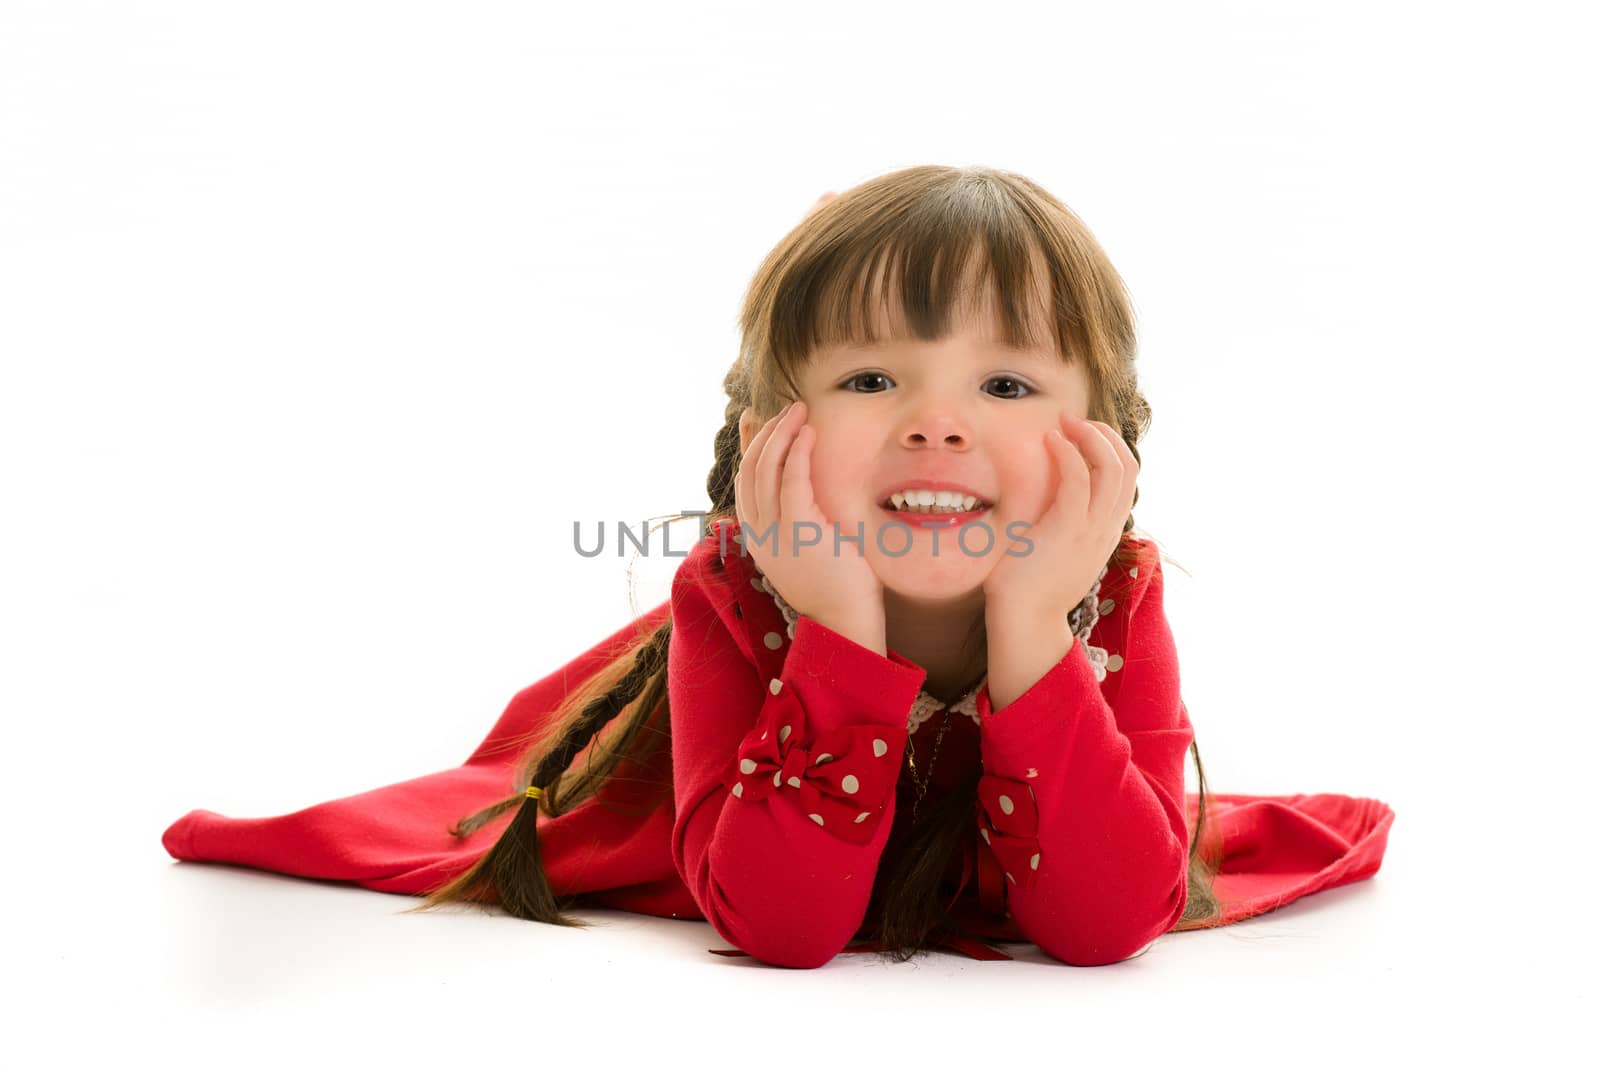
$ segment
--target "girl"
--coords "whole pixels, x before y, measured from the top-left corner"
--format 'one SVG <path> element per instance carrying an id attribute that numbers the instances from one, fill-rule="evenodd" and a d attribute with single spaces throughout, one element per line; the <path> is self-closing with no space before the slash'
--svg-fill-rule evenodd
<path id="1" fill-rule="evenodd" d="M 603 906 L 711 922 L 741 952 L 780 966 L 817 967 L 844 951 L 880 951 L 899 961 L 936 946 L 988 960 L 1007 956 L 980 940 L 1031 941 L 1057 960 L 1083 966 L 1124 960 L 1167 931 L 1230 923 L 1378 871 L 1393 814 L 1382 802 L 1333 794 L 1210 797 L 1180 686 L 1158 549 L 1132 532 L 1140 440 L 1151 413 L 1135 382 L 1133 311 L 1120 278 L 1082 221 L 1032 181 L 994 169 L 921 166 L 889 174 L 819 203 L 761 264 L 743 304 L 741 354 L 723 381 L 729 399 L 708 481 L 699 539 L 678 568 L 669 599 L 517 696 L 465 766 L 271 819 L 239 821 L 198 809 L 169 827 L 163 841 L 174 858 L 243 864 L 426 897 L 422 910 L 453 901 L 492 904 L 527 920 L 583 927 L 566 909 Z M 1184 753 L 1194 752 L 1199 795 L 1184 794 Z"/>

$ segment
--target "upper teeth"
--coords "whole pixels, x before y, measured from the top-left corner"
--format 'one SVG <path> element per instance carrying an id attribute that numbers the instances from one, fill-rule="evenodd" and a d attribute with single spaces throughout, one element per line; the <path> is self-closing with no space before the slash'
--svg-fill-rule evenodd
<path id="1" fill-rule="evenodd" d="M 930 507 L 958 508 L 963 511 L 970 511 L 976 504 L 979 498 L 951 491 L 912 490 L 902 493 L 893 493 L 890 498 L 891 506 L 897 509 L 921 506 Z"/>

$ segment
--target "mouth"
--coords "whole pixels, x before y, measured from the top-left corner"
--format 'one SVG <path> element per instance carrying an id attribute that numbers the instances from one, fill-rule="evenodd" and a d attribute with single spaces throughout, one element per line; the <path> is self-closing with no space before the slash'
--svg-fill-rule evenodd
<path id="1" fill-rule="evenodd" d="M 994 503 L 976 495 L 940 492 L 936 494 L 925 492 L 912 491 L 908 493 L 895 492 L 877 502 L 880 508 L 898 515 L 946 515 L 975 513 L 990 509 Z"/>
<path id="2" fill-rule="evenodd" d="M 957 503 L 924 505 L 919 503 L 907 503 L 900 494 L 895 494 L 889 499 L 878 502 L 879 509 L 888 517 L 917 528 L 958 526 L 977 519 L 992 510 L 993 504 L 981 498 L 967 496 Z"/>

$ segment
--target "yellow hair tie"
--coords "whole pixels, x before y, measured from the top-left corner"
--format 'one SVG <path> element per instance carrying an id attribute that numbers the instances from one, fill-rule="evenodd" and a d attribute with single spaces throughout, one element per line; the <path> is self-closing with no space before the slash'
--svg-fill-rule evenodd
<path id="1" fill-rule="evenodd" d="M 544 791 L 541 787 L 535 786 L 529 786 L 524 793 L 527 798 L 538 799 L 543 796 Z"/>

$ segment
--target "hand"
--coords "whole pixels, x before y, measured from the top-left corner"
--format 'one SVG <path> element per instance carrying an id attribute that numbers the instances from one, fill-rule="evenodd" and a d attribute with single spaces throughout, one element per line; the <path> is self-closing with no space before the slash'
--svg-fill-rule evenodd
<path id="1" fill-rule="evenodd" d="M 752 438 L 740 462 L 735 481 L 735 505 L 745 552 L 756 558 L 759 567 L 795 611 L 811 617 L 863 645 L 883 651 L 883 587 L 875 572 L 852 541 L 834 552 L 834 525 L 817 507 L 811 481 L 811 460 L 816 430 L 804 421 L 807 409 L 803 401 L 796 401 L 765 423 Z M 796 535 L 815 533 L 806 523 L 814 524 L 821 541 L 795 549 Z M 764 534 L 771 528 L 775 533 L 757 546 L 750 534 Z"/>
<path id="2" fill-rule="evenodd" d="M 1119 434 L 1108 425 L 1062 413 L 1060 428 L 1044 434 L 1046 450 L 1054 457 L 1058 480 L 1055 497 L 1039 521 L 1026 532 L 1034 547 L 1027 556 L 1013 556 L 1004 551 L 984 583 L 986 610 L 997 609 L 1032 621 L 1064 616 L 1084 598 L 1121 538 L 1124 523 L 1131 510 L 1139 464 Z"/>

